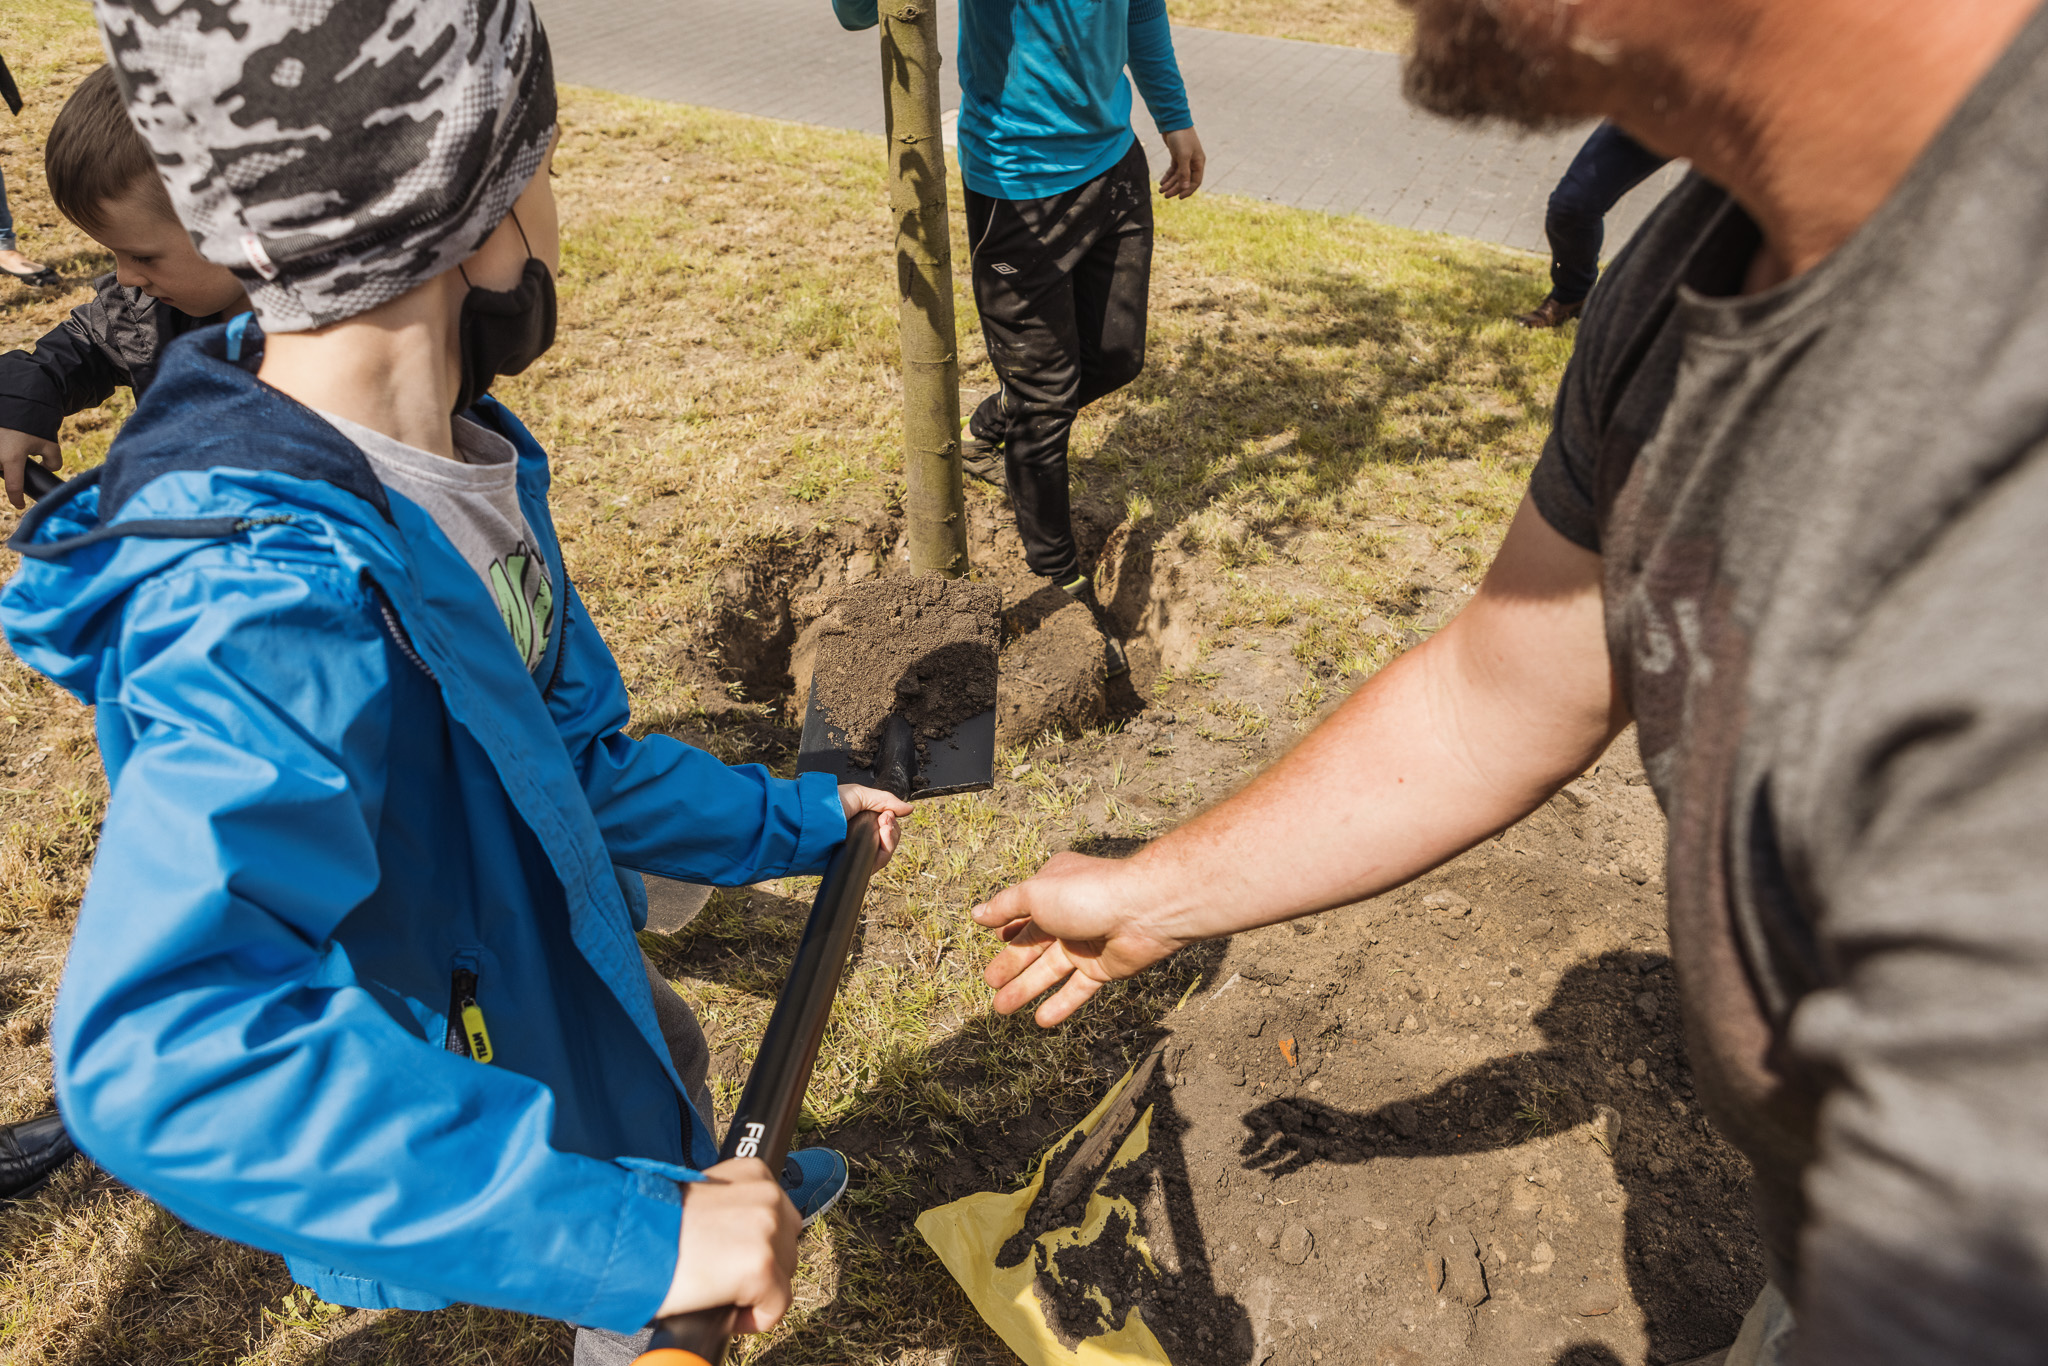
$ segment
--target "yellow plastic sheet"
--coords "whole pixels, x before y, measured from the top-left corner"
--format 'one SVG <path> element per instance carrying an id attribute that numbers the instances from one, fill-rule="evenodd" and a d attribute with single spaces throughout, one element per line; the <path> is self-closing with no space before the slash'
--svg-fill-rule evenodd
<path id="1" fill-rule="evenodd" d="M 924 1212 L 915 1225 L 988 1324 L 1028 1366 L 1172 1366 L 1167 1355 L 1134 1307 L 1120 1329 L 1083 1340 L 1071 1351 L 1049 1327 L 1033 1287 L 1038 1258 L 1026 1257 L 1007 1269 L 995 1265 L 999 1251 L 1019 1231 L 1047 1173 L 1048 1161 L 1072 1153 L 1077 1136 L 1091 1132 L 1132 1079 L 1130 1073 L 1040 1162 L 1029 1184 L 1021 1191 L 979 1193 Z M 1091 1243 L 1102 1236 L 1112 1215 L 1122 1212 L 1132 1230 L 1127 1239 L 1150 1264 L 1152 1254 L 1139 1233 L 1137 1212 L 1124 1197 L 1105 1197 L 1099 1188 L 1110 1174 L 1147 1152 L 1152 1109 L 1148 1105 L 1123 1140 L 1085 1206 L 1081 1224 L 1049 1230 L 1037 1241 L 1050 1249 Z M 1111 1299 L 1100 1290 L 1083 1288 L 1107 1309 Z"/>

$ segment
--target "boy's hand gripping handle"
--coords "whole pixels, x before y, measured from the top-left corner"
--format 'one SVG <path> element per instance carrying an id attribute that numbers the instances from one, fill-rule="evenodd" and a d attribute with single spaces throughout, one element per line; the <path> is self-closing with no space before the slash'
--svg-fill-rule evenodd
<path id="1" fill-rule="evenodd" d="M 859 920 L 864 895 L 878 859 L 880 839 L 876 812 L 861 812 L 849 822 L 847 838 L 828 866 L 785 984 L 770 1019 L 761 1047 L 720 1152 L 720 1160 L 755 1155 L 778 1174 L 787 1152 Z M 649 1349 L 636 1359 L 635 1366 L 723 1366 L 735 1308 L 725 1306 L 659 1319 Z"/>

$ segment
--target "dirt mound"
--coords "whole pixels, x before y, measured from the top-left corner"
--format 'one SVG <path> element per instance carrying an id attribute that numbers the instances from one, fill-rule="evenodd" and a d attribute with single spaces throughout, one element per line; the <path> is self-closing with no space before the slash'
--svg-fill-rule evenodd
<path id="1" fill-rule="evenodd" d="M 998 743 L 1024 744 L 1055 727 L 1068 734 L 1138 710 L 1137 700 L 1161 669 L 1191 650 L 1192 640 L 1177 640 L 1162 651 L 1140 621 L 1151 586 L 1149 558 L 1134 573 L 1123 537 L 1110 536 L 1114 517 L 1104 509 L 1083 503 L 1074 510 L 1077 540 L 1089 556 L 1101 556 L 1112 617 L 1130 638 L 1131 677 L 1107 681 L 1103 637 L 1089 608 L 1030 572 L 1006 504 L 978 499 L 969 509 L 973 583 L 998 593 L 1002 605 Z M 784 700 L 791 720 L 801 719 L 825 632 L 838 630 L 834 603 L 851 590 L 898 592 L 876 586 L 910 579 L 898 521 L 877 515 L 862 523 L 818 528 L 803 536 L 756 538 L 733 547 L 702 624 L 702 644 L 673 656 L 678 675 L 702 680 L 704 709 L 729 721 L 749 703 Z M 1119 589 L 1135 606 L 1115 601 Z"/>
<path id="2" fill-rule="evenodd" d="M 1007 744 L 1025 743 L 1055 725 L 1071 732 L 1108 720 L 1109 698 L 1105 687 L 1106 661 L 1103 639 L 1087 606 L 1058 588 L 1040 583 L 1024 586 L 1029 595 L 1007 607 L 1003 621 L 1006 642 L 1003 661 L 1004 680 L 998 713 L 998 741 Z"/>

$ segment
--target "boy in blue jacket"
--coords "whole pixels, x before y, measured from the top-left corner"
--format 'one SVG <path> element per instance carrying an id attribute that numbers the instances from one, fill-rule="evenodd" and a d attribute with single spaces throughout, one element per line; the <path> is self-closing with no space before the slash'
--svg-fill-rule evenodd
<path id="1" fill-rule="evenodd" d="M 965 189 L 973 284 L 989 357 L 1001 385 L 969 418 L 963 466 L 968 473 L 1008 491 L 1030 569 L 1091 606 L 1110 644 L 1110 672 L 1122 672 L 1123 660 L 1080 561 L 1071 526 L 1067 455 L 1073 421 L 1081 408 L 1131 382 L 1143 370 L 1153 226 L 1147 162 L 1130 126 L 1132 92 L 1125 68 L 1134 76 L 1172 159 L 1159 187 L 1167 197 L 1187 198 L 1200 188 L 1205 162 L 1175 58 L 1165 0 L 960 0 L 958 155 Z M 832 0 L 841 26 L 858 31 L 878 24 L 877 0 Z"/>
<path id="2" fill-rule="evenodd" d="M 904 805 L 883 793 L 726 765 L 668 738 L 631 741 L 620 674 L 568 580 L 548 512 L 546 455 L 486 389 L 535 360 L 553 340 L 556 219 L 547 173 L 556 107 L 545 39 L 527 1 L 318 7 L 248 0 L 228 26 L 169 28 L 139 0 L 100 0 L 97 10 L 132 115 L 201 254 L 237 271 L 264 326 L 261 346 L 234 323 L 179 339 L 105 463 L 30 510 L 12 542 L 25 564 L 0 598 L 0 617 L 19 656 L 95 707 L 112 797 L 51 1032 L 60 1103 L 82 1149 L 198 1227 L 284 1254 L 298 1280 L 340 1305 L 423 1308 L 470 1300 L 630 1334 L 658 1314 L 735 1303 L 742 1331 L 770 1326 L 787 1307 L 797 1225 L 844 1188 L 844 1162 L 814 1151 L 782 1177 L 753 1160 L 719 1164 L 703 1105 L 701 1033 L 637 949 L 637 871 L 729 885 L 821 869 L 855 809 L 881 810 L 886 849 Z M 583 1334 L 579 1358 L 626 1349 Z"/>

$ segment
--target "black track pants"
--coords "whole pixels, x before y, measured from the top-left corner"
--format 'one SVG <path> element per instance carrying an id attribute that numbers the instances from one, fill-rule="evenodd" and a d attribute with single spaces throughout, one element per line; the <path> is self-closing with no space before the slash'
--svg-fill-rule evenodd
<path id="1" fill-rule="evenodd" d="M 1070 521 L 1067 456 L 1073 419 L 1083 406 L 1133 380 L 1143 368 L 1153 224 L 1148 164 L 1136 140 L 1124 158 L 1107 172 L 1065 193 L 1037 200 L 1003 200 L 966 191 L 974 289 L 989 356 L 1002 386 L 972 414 L 969 430 L 980 440 L 1004 445 L 1006 481 L 1030 569 L 1063 582 L 1081 572 Z"/>
<path id="2" fill-rule="evenodd" d="M 1551 296 L 1563 303 L 1576 303 L 1586 298 L 1596 282 L 1604 236 L 1604 219 L 1622 197 L 1666 164 L 1668 159 L 1642 146 L 1610 123 L 1601 123 L 1582 146 L 1548 201 L 1545 230 L 1551 249 Z"/>

